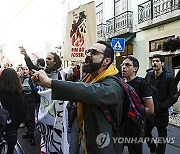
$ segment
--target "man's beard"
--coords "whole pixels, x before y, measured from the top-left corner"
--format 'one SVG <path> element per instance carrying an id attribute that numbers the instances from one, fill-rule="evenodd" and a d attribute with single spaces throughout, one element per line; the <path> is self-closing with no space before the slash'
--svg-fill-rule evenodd
<path id="1" fill-rule="evenodd" d="M 152 67 L 154 71 L 158 71 L 162 68 L 157 65 L 153 65 Z"/>
<path id="2" fill-rule="evenodd" d="M 89 61 L 89 64 L 84 64 L 82 68 L 82 71 L 85 73 L 92 73 L 99 70 L 101 68 L 102 64 L 102 63 L 104 59 L 101 59 L 103 60 L 99 63 L 93 63 L 91 58 Z"/>

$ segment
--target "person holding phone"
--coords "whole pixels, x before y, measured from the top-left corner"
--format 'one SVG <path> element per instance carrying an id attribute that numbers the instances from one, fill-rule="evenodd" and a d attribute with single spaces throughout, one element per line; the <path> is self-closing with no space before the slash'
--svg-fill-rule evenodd
<path id="1" fill-rule="evenodd" d="M 38 58 L 35 65 L 34 65 L 26 51 L 22 45 L 20 48 L 19 46 L 20 53 L 24 55 L 24 57 L 26 64 L 30 70 L 33 69 L 37 70 L 44 69 L 45 65 L 45 62 L 43 58 Z"/>

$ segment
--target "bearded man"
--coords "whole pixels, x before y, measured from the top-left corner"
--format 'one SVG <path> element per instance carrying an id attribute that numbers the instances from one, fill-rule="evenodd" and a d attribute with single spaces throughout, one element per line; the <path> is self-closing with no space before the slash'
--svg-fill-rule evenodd
<path id="1" fill-rule="evenodd" d="M 82 148 L 84 153 L 93 154 L 121 154 L 123 147 L 122 143 L 115 142 L 113 139 L 118 137 L 117 133 L 114 129 L 112 125 L 108 122 L 103 114 L 100 110 L 100 105 L 106 105 L 110 110 L 114 119 L 115 119 L 118 126 L 120 126 L 122 119 L 122 112 L 124 93 L 123 87 L 119 83 L 117 77 L 115 76 L 118 72 L 117 68 L 114 66 L 112 64 L 114 57 L 114 51 L 110 45 L 103 41 L 99 41 L 91 46 L 89 50 L 86 51 L 86 56 L 85 63 L 83 67 L 83 71 L 87 74 L 83 82 L 60 81 L 51 79 L 47 76 L 43 70 L 37 71 L 33 74 L 32 80 L 36 82 L 40 85 L 52 88 L 52 99 L 67 100 L 77 102 L 77 115 L 79 130 L 79 139 L 82 144 L 82 139 L 84 142 L 84 148 Z"/>

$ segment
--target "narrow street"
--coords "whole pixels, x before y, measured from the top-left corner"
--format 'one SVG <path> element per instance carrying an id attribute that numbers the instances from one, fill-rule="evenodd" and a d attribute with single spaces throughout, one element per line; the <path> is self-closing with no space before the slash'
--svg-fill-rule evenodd
<path id="1" fill-rule="evenodd" d="M 167 144 L 166 150 L 166 154 L 179 154 L 180 152 L 180 128 L 172 126 L 173 125 L 169 125 L 168 128 L 168 136 L 169 138 L 174 137 L 175 137 L 175 142 L 172 144 Z M 150 152 L 148 147 L 146 143 L 144 143 L 143 148 L 143 153 L 145 154 L 149 154 Z M 158 130 L 154 129 L 153 130 L 154 137 L 157 137 L 157 131 Z M 127 148 L 125 148 L 125 150 L 123 154 L 128 154 Z"/>
<path id="2" fill-rule="evenodd" d="M 20 128 L 19 130 L 18 141 L 23 150 L 25 154 L 39 154 L 40 150 L 39 152 L 39 146 L 40 140 L 39 142 L 40 137 L 38 131 L 36 130 L 35 132 L 36 146 L 31 146 L 28 141 L 28 139 L 22 139 L 22 134 L 25 133 L 25 126 L 24 128 Z M 172 144 L 167 144 L 166 153 L 167 154 L 179 154 L 180 152 L 180 126 L 179 128 L 176 126 L 177 127 L 170 125 L 168 127 L 168 135 L 169 139 L 171 137 L 175 137 L 175 142 Z M 148 149 L 146 142 L 143 146 L 143 150 L 144 154 L 149 154 L 149 147 Z M 157 137 L 157 133 L 156 129 L 153 129 L 153 133 L 155 137 Z M 127 148 L 125 148 L 125 150 L 123 154 L 128 154 Z"/>
<path id="3" fill-rule="evenodd" d="M 20 144 L 20 148 L 22 148 L 22 150 L 24 153 L 25 154 L 39 154 L 40 152 L 40 135 L 38 131 L 39 130 L 35 130 L 35 134 L 34 135 L 36 142 L 36 146 L 31 146 L 28 140 L 28 137 L 27 139 L 23 139 L 22 136 L 26 131 L 26 128 L 24 127 L 22 128 L 20 128 L 18 134 L 18 143 Z"/>

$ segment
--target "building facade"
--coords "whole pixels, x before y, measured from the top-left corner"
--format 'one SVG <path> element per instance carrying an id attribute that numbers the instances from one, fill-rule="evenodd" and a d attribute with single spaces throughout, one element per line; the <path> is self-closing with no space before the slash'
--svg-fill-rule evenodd
<path id="1" fill-rule="evenodd" d="M 172 55 L 180 53 L 180 51 L 170 52 L 163 52 L 162 48 L 163 42 L 171 38 L 175 38 L 180 36 L 180 0 L 140 0 L 136 1 L 132 0 L 113 0 L 109 1 L 105 0 L 96 0 L 96 10 L 97 32 L 98 40 L 104 40 L 111 41 L 112 38 L 125 38 L 125 51 L 122 53 L 115 53 L 116 57 L 116 65 L 120 70 L 120 64 L 124 56 L 131 55 L 135 56 L 140 62 L 140 67 L 138 75 L 144 77 L 146 73 L 146 69 L 151 68 L 151 58 L 156 52 L 165 56 L 165 67 L 175 76 L 178 70 L 172 68 Z M 174 106 L 176 110 L 180 111 L 180 100 Z"/>

